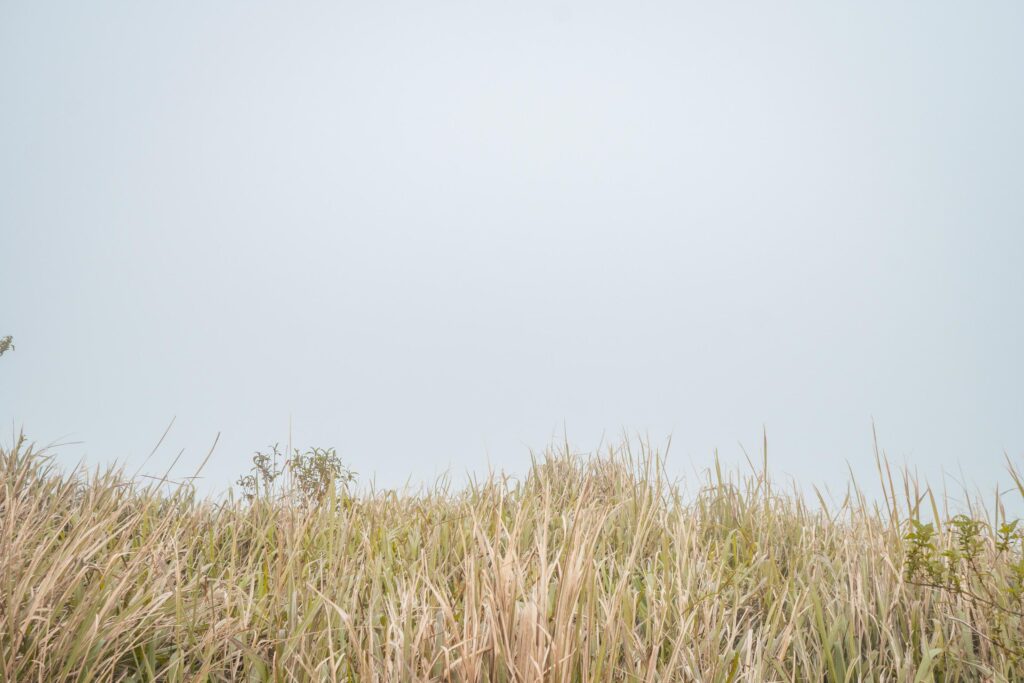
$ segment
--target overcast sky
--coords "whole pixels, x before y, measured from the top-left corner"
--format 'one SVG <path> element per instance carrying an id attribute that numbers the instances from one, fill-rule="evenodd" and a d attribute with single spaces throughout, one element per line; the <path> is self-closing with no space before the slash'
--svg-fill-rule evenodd
<path id="1" fill-rule="evenodd" d="M 160 470 L 182 448 L 187 471 L 221 433 L 206 483 L 220 491 L 244 470 L 251 451 L 292 436 L 297 445 L 334 445 L 356 470 L 386 486 L 495 466 L 521 473 L 529 454 L 563 432 L 582 450 L 629 430 L 672 441 L 673 462 L 680 473 L 710 464 L 716 447 L 729 462 L 758 451 L 764 425 L 775 472 L 809 483 L 845 481 L 846 466 L 872 478 L 871 420 L 890 456 L 938 482 L 944 469 L 993 485 L 1009 456 L 1024 459 L 1024 8 L 1021 2 L 479 2 L 0 2 L 0 335 L 14 334 L 17 350 L 0 358 L 0 419 L 40 441 L 77 441 L 59 450 L 61 462 L 141 462 L 174 416 L 177 422 L 149 470 Z"/>

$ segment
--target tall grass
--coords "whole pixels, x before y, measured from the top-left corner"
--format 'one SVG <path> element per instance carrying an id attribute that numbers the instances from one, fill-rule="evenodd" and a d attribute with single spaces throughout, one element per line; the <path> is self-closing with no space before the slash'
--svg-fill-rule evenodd
<path id="1" fill-rule="evenodd" d="M 881 504 L 868 503 L 853 484 L 845 501 L 829 506 L 775 486 L 760 466 L 744 474 L 713 469 L 686 492 L 667 478 L 658 454 L 645 446 L 623 446 L 586 459 L 556 448 L 538 457 L 521 481 L 495 473 L 458 490 L 446 485 L 416 493 L 335 489 L 314 502 L 283 496 L 204 499 L 188 488 L 140 484 L 115 469 L 61 473 L 45 453 L 22 441 L 0 453 L 0 676 L 5 681 L 603 681 L 854 681 L 1019 680 L 1023 678 L 1021 618 L 995 601 L 979 601 L 907 579 L 905 533 L 924 506 L 938 516 L 943 503 L 908 479 L 901 483 L 879 462 L 887 497 Z M 1007 561 L 988 532 L 976 561 L 995 568 Z M 953 542 L 947 526 L 936 531 L 937 547 Z M 986 577 L 1010 581 L 993 569 Z"/>

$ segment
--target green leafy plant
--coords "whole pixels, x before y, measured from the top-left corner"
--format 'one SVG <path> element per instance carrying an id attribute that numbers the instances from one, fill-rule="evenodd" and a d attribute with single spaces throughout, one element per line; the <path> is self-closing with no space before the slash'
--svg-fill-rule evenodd
<path id="1" fill-rule="evenodd" d="M 276 443 L 267 452 L 257 451 L 252 458 L 253 465 L 249 473 L 241 477 L 237 482 L 248 501 L 284 495 L 306 504 L 320 504 L 333 492 L 347 492 L 348 488 L 356 479 L 356 473 L 346 466 L 333 448 L 312 447 L 304 451 L 294 448 L 290 457 L 285 457 L 280 448 Z"/>
<path id="2" fill-rule="evenodd" d="M 0 356 L 4 355 L 7 351 L 16 349 L 13 343 L 13 337 L 9 335 L 4 337 L 0 338 Z"/>
<path id="3" fill-rule="evenodd" d="M 909 519 L 909 529 L 905 534 L 904 576 L 908 583 L 933 590 L 947 603 L 951 612 L 967 609 L 974 612 L 992 612 L 993 622 L 999 627 L 986 637 L 988 642 L 1018 658 L 1024 658 L 1024 645 L 1020 641 L 1020 619 L 1024 617 L 1024 554 L 1021 550 L 1022 537 L 1019 520 L 1006 521 L 995 529 L 984 521 L 965 514 L 959 514 L 948 520 L 945 534 L 940 534 L 933 523 L 924 523 L 917 519 Z"/>
<path id="4" fill-rule="evenodd" d="M 923 523 L 915 519 L 910 519 L 910 529 L 904 537 L 907 544 L 904 565 L 904 573 L 908 582 L 925 581 L 935 584 L 944 584 L 945 572 L 942 564 L 936 557 L 938 551 L 935 541 L 936 534 L 934 523 Z"/>
<path id="5" fill-rule="evenodd" d="M 257 450 L 252 457 L 253 465 L 249 473 L 240 477 L 236 483 L 242 490 L 244 496 L 251 501 L 258 498 L 271 496 L 275 489 L 275 482 L 283 472 L 276 462 L 282 457 L 278 444 L 274 444 L 268 454 Z"/>
<path id="6" fill-rule="evenodd" d="M 314 448 L 301 452 L 297 448 L 285 464 L 291 480 L 293 490 L 303 500 L 310 503 L 320 503 L 333 491 L 347 491 L 348 486 L 355 481 L 356 474 L 344 465 L 334 448 Z"/>

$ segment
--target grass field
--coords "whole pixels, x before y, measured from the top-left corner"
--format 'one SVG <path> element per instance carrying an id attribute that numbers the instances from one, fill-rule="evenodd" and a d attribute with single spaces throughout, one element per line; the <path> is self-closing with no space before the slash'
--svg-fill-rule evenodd
<path id="1" fill-rule="evenodd" d="M 1002 519 L 998 500 L 972 504 L 968 517 L 951 518 L 942 501 L 878 460 L 886 499 L 869 503 L 852 482 L 846 501 L 831 504 L 774 486 L 761 463 L 731 474 L 713 466 L 702 480 L 683 486 L 666 479 L 659 455 L 644 446 L 623 446 L 586 459 L 556 448 L 536 457 L 528 475 L 518 480 L 495 474 L 457 489 L 444 485 L 414 494 L 367 490 L 352 483 L 331 452 L 313 451 L 295 467 L 277 468 L 269 455 L 243 483 L 250 495 L 205 500 L 187 486 L 132 482 L 121 470 L 63 472 L 23 440 L 0 454 L 0 676 L 5 681 L 337 681 L 995 681 L 1024 679 L 1020 533 Z M 1020 480 L 1012 469 L 1006 477 L 1017 497 Z"/>

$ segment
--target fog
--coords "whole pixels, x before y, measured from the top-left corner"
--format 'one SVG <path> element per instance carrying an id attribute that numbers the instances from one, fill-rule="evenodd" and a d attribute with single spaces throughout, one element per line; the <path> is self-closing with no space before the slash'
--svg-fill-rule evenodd
<path id="1" fill-rule="evenodd" d="M 202 486 L 219 492 L 247 468 L 248 455 L 275 442 L 333 446 L 363 478 L 389 486 L 496 468 L 522 473 L 533 450 L 565 437 L 580 451 L 633 434 L 671 445 L 670 466 L 679 474 L 758 453 L 766 429 L 771 467 L 779 476 L 841 488 L 849 474 L 873 480 L 872 423 L 892 461 L 912 465 L 932 483 L 965 479 L 991 490 L 1009 458 L 1024 458 L 1024 4 L 904 3 L 442 2 L 3 3 L 0 7 L 0 335 L 13 334 L 17 348 L 0 359 L 0 421 L 42 443 L 61 442 L 59 461 L 140 465 L 174 417 L 174 426 L 145 470 L 159 474 L 184 449 L 175 473 L 190 473 L 220 434 Z"/>

